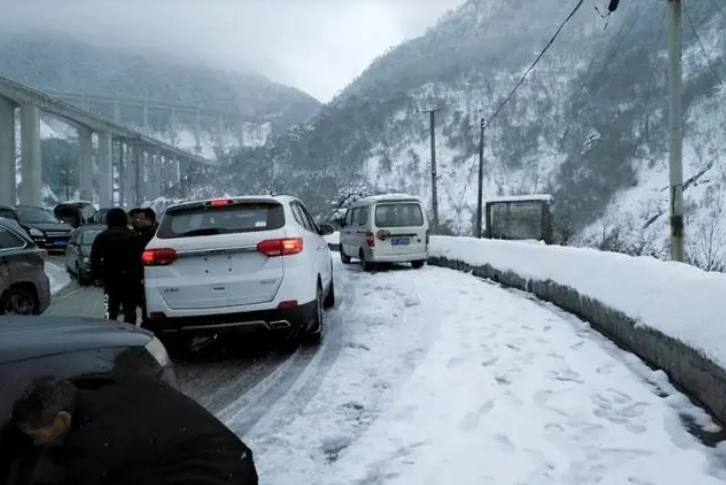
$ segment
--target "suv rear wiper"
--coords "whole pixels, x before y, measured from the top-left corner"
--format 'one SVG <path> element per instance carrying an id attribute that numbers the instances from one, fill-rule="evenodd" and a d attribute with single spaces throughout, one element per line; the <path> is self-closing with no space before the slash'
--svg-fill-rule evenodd
<path id="1" fill-rule="evenodd" d="M 185 232 L 179 235 L 181 237 L 195 236 L 210 235 L 217 235 L 223 232 L 220 228 L 205 228 L 203 229 L 198 229 Z"/>

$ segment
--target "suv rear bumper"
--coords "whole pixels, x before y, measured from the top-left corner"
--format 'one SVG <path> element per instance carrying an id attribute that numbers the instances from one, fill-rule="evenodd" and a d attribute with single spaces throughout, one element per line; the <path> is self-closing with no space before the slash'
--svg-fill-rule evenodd
<path id="1" fill-rule="evenodd" d="M 306 329 L 315 316 L 315 300 L 292 308 L 276 309 L 198 316 L 172 317 L 163 316 L 163 314 L 150 312 L 150 321 L 143 327 L 159 335 L 181 334 L 195 336 L 229 333 L 242 333 L 264 331 L 288 331 L 298 328 Z"/>

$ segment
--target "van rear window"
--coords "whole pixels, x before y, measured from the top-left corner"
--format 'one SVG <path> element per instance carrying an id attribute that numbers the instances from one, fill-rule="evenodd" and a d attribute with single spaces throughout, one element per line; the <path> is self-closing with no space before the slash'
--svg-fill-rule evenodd
<path id="1" fill-rule="evenodd" d="M 376 206 L 375 213 L 375 226 L 380 228 L 395 227 L 424 226 L 424 219 L 420 204 L 412 202 L 410 203 L 400 203 L 380 204 Z"/>
<path id="2" fill-rule="evenodd" d="M 184 210 L 166 212 L 161 222 L 156 235 L 159 238 L 164 239 L 238 233 L 262 232 L 282 228 L 285 222 L 283 206 L 277 203 L 256 203 L 243 203 L 214 207 L 197 207 Z"/>

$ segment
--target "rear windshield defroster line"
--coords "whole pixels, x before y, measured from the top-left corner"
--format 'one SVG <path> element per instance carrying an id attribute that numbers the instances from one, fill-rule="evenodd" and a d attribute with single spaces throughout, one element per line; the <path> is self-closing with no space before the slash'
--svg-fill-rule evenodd
<path id="1" fill-rule="evenodd" d="M 199 206 L 167 212 L 164 216 L 158 229 L 156 236 L 161 239 L 166 239 L 240 233 L 246 233 L 268 231 L 283 228 L 285 221 L 283 205 L 273 202 L 255 202 L 253 203 L 240 203 L 223 206 Z"/>

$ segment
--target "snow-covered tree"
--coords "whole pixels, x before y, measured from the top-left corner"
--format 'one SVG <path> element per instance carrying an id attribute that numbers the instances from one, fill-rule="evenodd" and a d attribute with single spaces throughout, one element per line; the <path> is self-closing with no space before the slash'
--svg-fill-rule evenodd
<path id="1" fill-rule="evenodd" d="M 349 207 L 357 201 L 368 196 L 374 195 L 374 192 L 368 187 L 364 185 L 356 185 L 342 188 L 339 190 L 336 196 L 330 203 L 332 210 L 331 220 L 335 223 L 339 223 L 345 216 L 345 214 Z"/>

